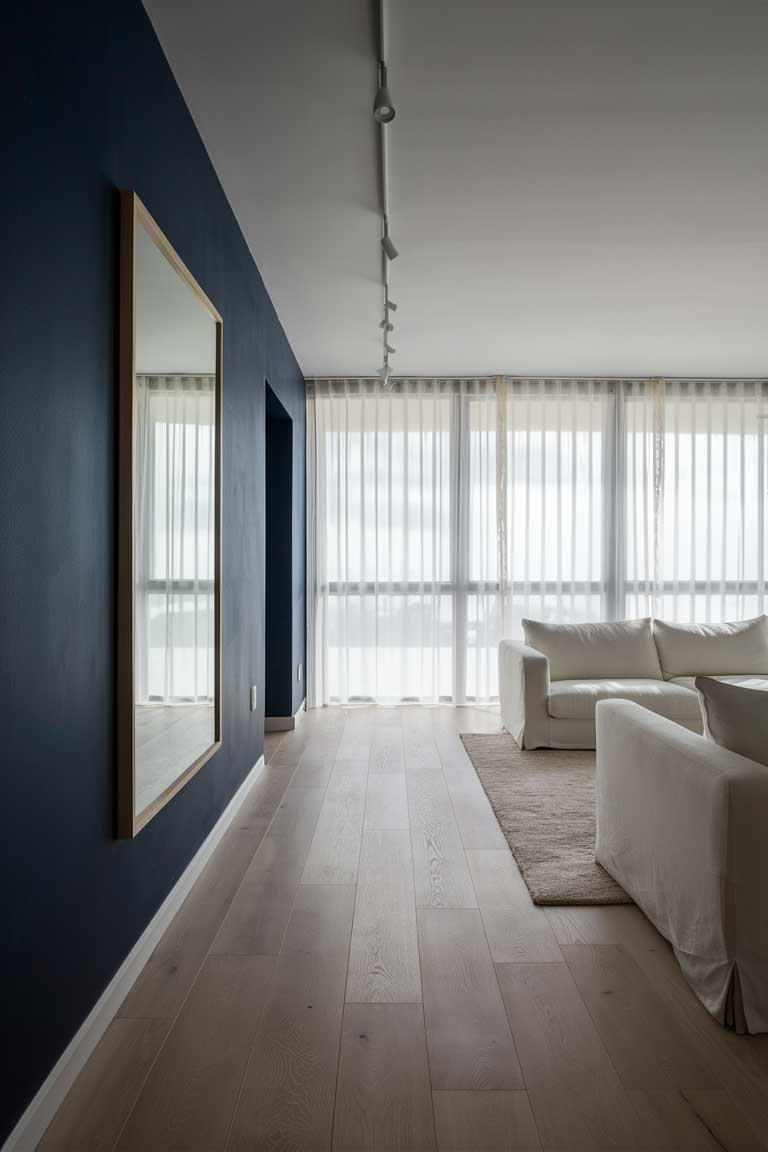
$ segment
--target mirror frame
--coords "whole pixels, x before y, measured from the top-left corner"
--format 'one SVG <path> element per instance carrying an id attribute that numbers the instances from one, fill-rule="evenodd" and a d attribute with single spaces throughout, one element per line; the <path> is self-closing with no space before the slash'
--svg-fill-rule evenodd
<path id="1" fill-rule="evenodd" d="M 119 335 L 117 616 L 117 689 L 116 714 L 117 766 L 117 837 L 132 838 L 162 809 L 221 747 L 221 471 L 222 355 L 223 319 L 133 190 L 121 191 Z M 135 350 L 136 323 L 135 290 L 135 260 L 136 228 L 141 224 L 177 274 L 190 287 L 216 324 L 216 357 L 214 509 L 214 742 L 139 814 L 135 813 L 135 565 L 133 505 Z"/>

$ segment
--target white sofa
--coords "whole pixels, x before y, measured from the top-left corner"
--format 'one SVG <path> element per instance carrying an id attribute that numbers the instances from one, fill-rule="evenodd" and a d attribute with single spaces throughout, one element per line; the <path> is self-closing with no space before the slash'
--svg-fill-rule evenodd
<path id="1" fill-rule="evenodd" d="M 628 701 L 601 701 L 597 707 L 597 860 L 616 879 L 671 944 L 686 979 L 707 1009 L 721 1024 L 752 1033 L 768 1031 L 768 904 L 764 898 L 768 871 L 768 768 L 722 747 L 657 714 Z"/>
<path id="2" fill-rule="evenodd" d="M 702 731 L 701 710 L 693 682 L 695 675 L 705 675 L 757 688 L 768 687 L 768 615 L 723 625 L 683 625 L 648 619 L 599 624 L 560 625 L 524 620 L 525 643 L 503 639 L 499 645 L 499 686 L 502 723 L 522 748 L 595 748 L 595 707 L 602 700 L 628 700 L 696 732 Z"/>

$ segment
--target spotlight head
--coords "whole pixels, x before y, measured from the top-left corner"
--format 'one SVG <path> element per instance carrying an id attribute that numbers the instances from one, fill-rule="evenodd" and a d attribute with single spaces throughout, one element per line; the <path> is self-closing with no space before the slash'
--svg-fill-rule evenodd
<path id="1" fill-rule="evenodd" d="M 395 117 L 396 113 L 386 81 L 384 78 L 377 91 L 374 103 L 373 110 L 374 117 L 377 123 L 382 124 L 390 123 Z"/>
<path id="2" fill-rule="evenodd" d="M 398 252 L 388 233 L 385 233 L 381 240 L 382 247 L 388 259 L 393 260 L 398 257 Z"/>
<path id="3" fill-rule="evenodd" d="M 388 344 L 389 343 L 385 343 L 385 349 L 388 354 L 394 354 L 396 351 L 396 349 Z"/>
<path id="4" fill-rule="evenodd" d="M 387 298 L 385 305 L 385 309 L 392 311 L 397 311 L 397 307 L 398 307 L 396 303 Z"/>
<path id="5" fill-rule="evenodd" d="M 384 330 L 390 332 L 394 330 L 394 325 L 385 319 L 380 323 L 379 327 Z"/>

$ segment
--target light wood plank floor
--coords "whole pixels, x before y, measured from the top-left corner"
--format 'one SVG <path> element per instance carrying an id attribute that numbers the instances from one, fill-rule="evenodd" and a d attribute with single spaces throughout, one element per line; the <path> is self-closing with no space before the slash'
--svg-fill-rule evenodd
<path id="1" fill-rule="evenodd" d="M 265 770 L 46 1133 L 40 1148 L 62 1152 L 306 1150 L 310 1152 L 458 1152 L 636 1150 L 643 1152 L 768 1152 L 768 1037 L 740 1037 L 720 1029 L 691 994 L 668 946 L 634 906 L 544 909 L 534 907 L 457 734 L 500 730 L 496 709 L 359 708 L 311 712 L 297 731 L 268 736 Z"/>

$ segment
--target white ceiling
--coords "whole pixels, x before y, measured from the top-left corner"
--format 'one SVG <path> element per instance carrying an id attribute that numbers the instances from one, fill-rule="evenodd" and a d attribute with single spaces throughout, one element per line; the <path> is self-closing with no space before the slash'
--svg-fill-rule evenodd
<path id="1" fill-rule="evenodd" d="M 390 226 L 401 255 L 391 266 L 392 297 L 398 301 L 392 368 L 398 374 L 583 374 L 764 375 L 768 365 L 768 3 L 756 0 L 388 0 L 389 81 L 398 115 L 390 128 Z M 375 83 L 375 6 L 362 0 L 218 0 L 145 0 L 151 18 L 306 376 L 372 374 L 379 368 L 381 306 L 376 145 L 371 109 Z"/>

